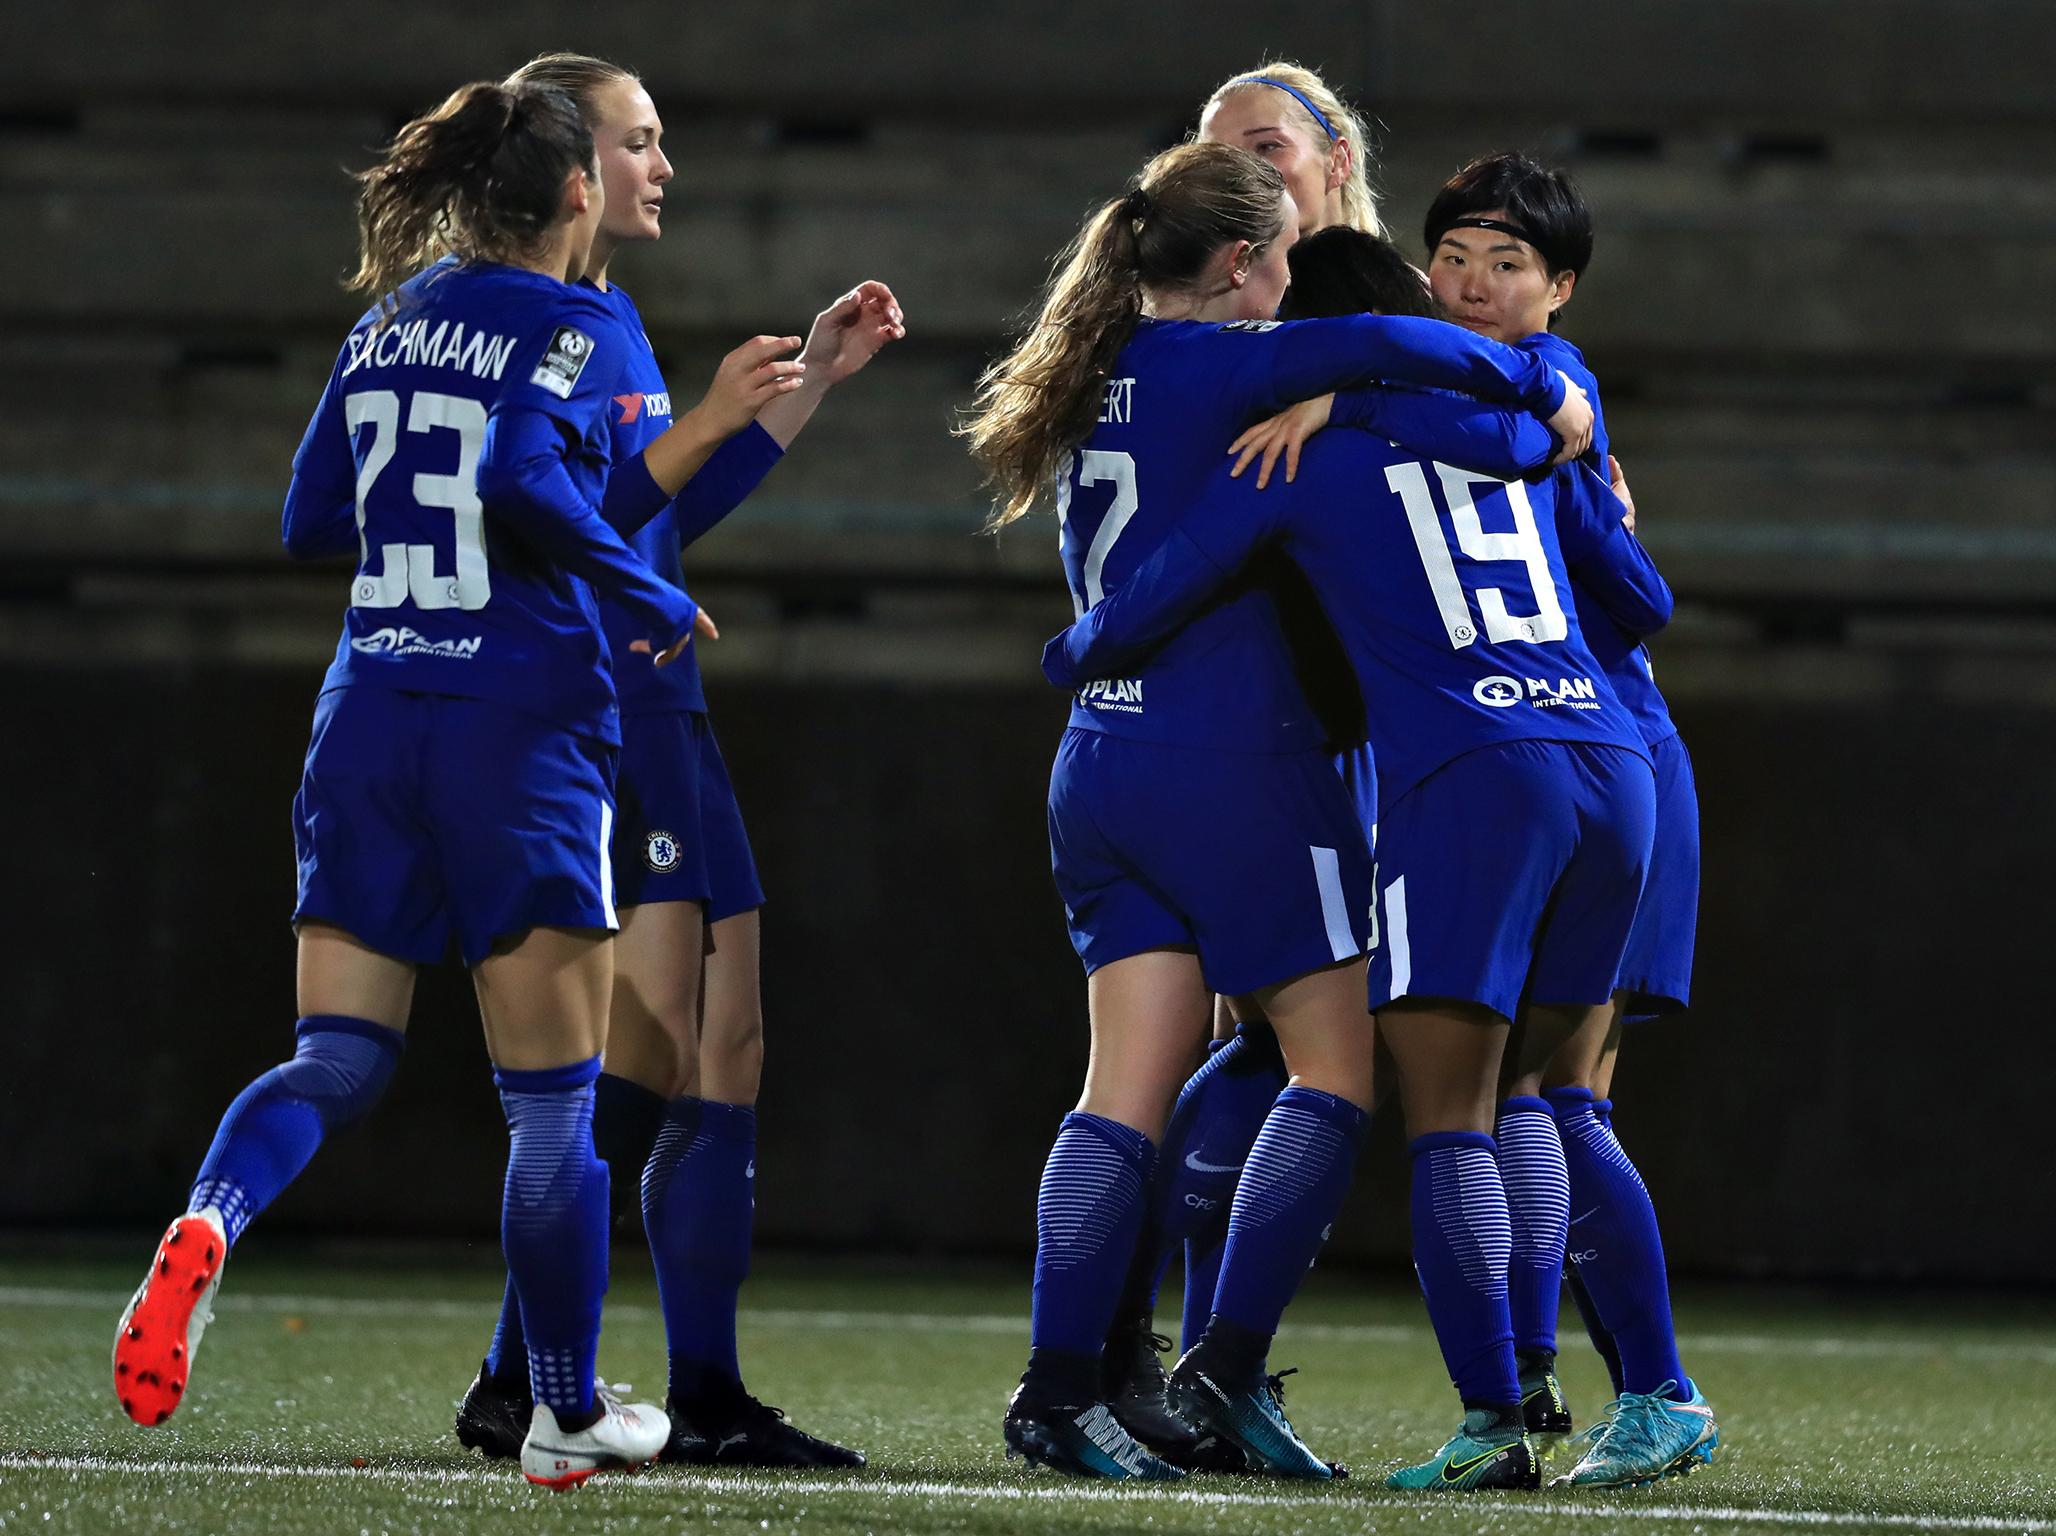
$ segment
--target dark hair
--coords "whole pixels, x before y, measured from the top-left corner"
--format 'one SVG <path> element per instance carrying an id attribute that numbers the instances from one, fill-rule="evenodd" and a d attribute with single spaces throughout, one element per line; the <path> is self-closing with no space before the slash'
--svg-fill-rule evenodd
<path id="1" fill-rule="evenodd" d="M 1287 252 L 1292 281 L 1279 312 L 1280 319 L 1325 318 L 1364 313 L 1441 318 L 1442 312 L 1417 270 L 1388 242 L 1347 226 L 1336 224 L 1298 242 Z"/>
<path id="2" fill-rule="evenodd" d="M 1592 255 L 1593 235 L 1591 213 L 1569 173 L 1547 167 L 1521 154 L 1506 152 L 1474 160 L 1444 183 L 1427 212 L 1423 241 L 1431 259 L 1443 235 L 1459 220 L 1499 209 L 1541 255 L 1552 277 L 1567 270 L 1582 277 Z"/>
<path id="3" fill-rule="evenodd" d="M 560 218 L 562 184 L 573 170 L 594 165 L 593 141 L 576 102 L 562 91 L 538 85 L 475 82 L 459 88 L 431 112 L 404 125 L 376 165 L 358 175 L 359 264 L 345 286 L 376 298 L 389 316 L 396 309 L 392 291 L 408 276 L 448 252 L 464 260 L 508 260 L 535 250 Z"/>
<path id="4" fill-rule="evenodd" d="M 640 77 L 632 70 L 596 56 L 567 52 L 552 52 L 537 56 L 512 73 L 505 82 L 508 86 L 533 85 L 562 91 L 577 102 L 589 127 L 596 126 L 596 105 L 598 93 L 607 86 L 623 81 L 640 83 Z"/>
<path id="5" fill-rule="evenodd" d="M 1219 248 L 1242 239 L 1252 243 L 1254 260 L 1280 235 L 1285 220 L 1285 184 L 1274 166 L 1242 149 L 1212 143 L 1190 143 L 1162 152 L 1147 163 L 1133 191 L 1102 204 L 1061 257 L 1035 322 L 1013 350 L 982 374 L 968 417 L 959 429 L 996 490 L 998 502 L 990 526 L 1000 527 L 1027 513 L 1069 449 L 1091 432 L 1109 376 L 1141 313 L 1144 290 L 1173 291 L 1193 285 Z"/>

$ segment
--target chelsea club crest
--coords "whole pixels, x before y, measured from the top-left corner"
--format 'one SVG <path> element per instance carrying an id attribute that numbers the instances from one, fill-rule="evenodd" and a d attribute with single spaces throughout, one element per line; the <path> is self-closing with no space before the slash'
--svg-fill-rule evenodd
<path id="1" fill-rule="evenodd" d="M 646 863 L 650 870 L 660 874 L 670 872 L 678 866 L 681 856 L 680 845 L 673 835 L 665 831 L 653 830 L 646 837 L 644 855 Z"/>

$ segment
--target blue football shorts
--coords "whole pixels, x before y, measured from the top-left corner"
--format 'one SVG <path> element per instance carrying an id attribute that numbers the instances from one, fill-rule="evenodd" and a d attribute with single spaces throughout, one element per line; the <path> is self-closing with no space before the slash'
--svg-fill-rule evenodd
<path id="1" fill-rule="evenodd" d="M 477 965 L 499 940 L 537 926 L 611 930 L 617 927 L 608 847 L 614 816 L 614 747 L 498 702 L 349 685 L 321 694 L 293 815 L 299 877 L 294 919 L 333 923 L 375 950 L 421 964 L 443 960 L 453 940 L 465 965 Z"/>
<path id="2" fill-rule="evenodd" d="M 1673 734 L 1650 748 L 1656 783 L 1656 821 L 1649 869 L 1623 958 L 1619 980 L 1625 1015 L 1634 1020 L 1688 1008 L 1695 943 L 1700 881 L 1700 834 L 1698 801 L 1692 761 L 1681 736 Z"/>
<path id="3" fill-rule="evenodd" d="M 765 899 L 730 777 L 705 711 L 678 711 L 623 717 L 621 766 L 616 785 L 618 811 L 613 844 L 618 906 L 673 901 L 703 902 L 709 924 L 760 907 Z"/>
<path id="4" fill-rule="evenodd" d="M 1158 948 L 1196 948 L 1208 988 L 1230 996 L 1249 993 L 1361 954 L 1369 918 L 1370 862 L 1363 831 L 1331 755 L 1319 752 L 1282 755 L 1246 754 L 1153 744 L 1072 727 L 1067 730 L 1053 768 L 1048 805 L 1053 871 L 1075 948 L 1089 973 L 1113 961 Z"/>
<path id="5" fill-rule="evenodd" d="M 1339 754 L 1333 760 L 1354 806 L 1369 845 L 1375 853 L 1379 800 L 1374 754 L 1367 741 Z"/>
<path id="6" fill-rule="evenodd" d="M 1369 1001 L 1373 1012 L 1399 998 L 1450 999 L 1479 1003 L 1512 1020 L 1524 998 L 1543 1005 L 1599 1005 L 1611 998 L 1647 870 L 1656 814 L 1651 765 L 1630 749 L 1580 743 L 1520 740 L 1476 749 L 1446 763 L 1382 811 L 1376 866 L 1378 901 L 1369 968 Z"/>

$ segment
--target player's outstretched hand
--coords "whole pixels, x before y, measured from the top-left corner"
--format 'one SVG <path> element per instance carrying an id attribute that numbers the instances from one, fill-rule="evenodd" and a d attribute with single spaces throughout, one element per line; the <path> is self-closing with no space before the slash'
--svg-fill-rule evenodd
<path id="1" fill-rule="evenodd" d="M 1618 459 L 1610 453 L 1607 458 L 1607 467 L 1611 490 L 1624 506 L 1622 521 L 1624 526 L 1631 534 L 1636 531 L 1635 505 Z"/>
<path id="2" fill-rule="evenodd" d="M 1566 387 L 1565 397 L 1557 412 L 1547 419 L 1547 424 L 1563 442 L 1563 448 L 1551 463 L 1558 464 L 1567 463 L 1579 457 L 1589 449 L 1594 425 L 1594 414 L 1584 389 L 1559 370 Z"/>
<path id="3" fill-rule="evenodd" d="M 863 281 L 814 318 L 801 358 L 808 368 L 808 379 L 819 387 L 833 385 L 861 370 L 885 345 L 906 336 L 904 312 L 887 284 L 875 280 Z"/>
<path id="4" fill-rule="evenodd" d="M 799 388 L 805 381 L 807 362 L 785 356 L 800 347 L 800 338 L 759 335 L 728 353 L 717 369 L 715 379 L 697 408 L 711 427 L 725 438 L 747 426 L 769 401 Z"/>
<path id="5" fill-rule="evenodd" d="M 708 639 L 719 640 L 719 630 L 706 608 L 702 607 L 697 610 L 692 626 L 684 635 L 653 658 L 653 665 L 657 667 L 666 666 L 677 659 L 696 634 L 704 634 Z M 653 649 L 649 640 L 638 639 L 630 642 L 629 650 L 647 654 Z"/>
<path id="6" fill-rule="evenodd" d="M 1253 458 L 1261 454 L 1257 487 L 1265 490 L 1281 453 L 1285 459 L 1287 483 L 1295 481 L 1301 452 L 1306 441 L 1329 424 L 1335 396 L 1329 394 L 1301 402 L 1249 428 L 1230 445 L 1229 452 L 1238 456 L 1230 477 L 1240 477 Z"/>

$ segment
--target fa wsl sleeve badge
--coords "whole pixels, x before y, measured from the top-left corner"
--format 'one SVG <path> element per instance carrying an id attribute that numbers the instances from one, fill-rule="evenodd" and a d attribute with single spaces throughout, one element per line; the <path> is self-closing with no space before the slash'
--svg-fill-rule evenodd
<path id="1" fill-rule="evenodd" d="M 531 383 L 547 390 L 562 399 L 568 399 L 594 350 L 593 339 L 571 326 L 559 326 L 531 377 Z"/>

